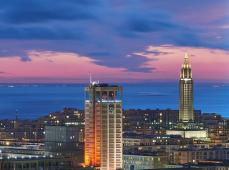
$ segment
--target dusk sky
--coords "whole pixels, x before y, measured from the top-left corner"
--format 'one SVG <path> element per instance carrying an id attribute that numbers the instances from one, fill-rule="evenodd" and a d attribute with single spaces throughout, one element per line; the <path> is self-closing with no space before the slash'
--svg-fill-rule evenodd
<path id="1" fill-rule="evenodd" d="M 151 0 L 14 0 L 6 1 L 0 0 L 0 83 L 17 82 L 25 83 L 40 82 L 72 82 L 77 83 L 88 82 L 90 72 L 96 80 L 104 82 L 134 82 L 157 81 L 176 81 L 179 77 L 179 73 L 185 52 L 189 54 L 192 66 L 194 80 L 200 81 L 229 82 L 229 0 L 223 0 Z"/>

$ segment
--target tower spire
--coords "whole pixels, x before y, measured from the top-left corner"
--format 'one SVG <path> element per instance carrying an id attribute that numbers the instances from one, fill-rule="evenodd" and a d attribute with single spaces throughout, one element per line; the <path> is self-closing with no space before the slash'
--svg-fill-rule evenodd
<path id="1" fill-rule="evenodd" d="M 189 57 L 187 53 L 185 53 L 184 62 L 184 64 L 189 64 Z"/>

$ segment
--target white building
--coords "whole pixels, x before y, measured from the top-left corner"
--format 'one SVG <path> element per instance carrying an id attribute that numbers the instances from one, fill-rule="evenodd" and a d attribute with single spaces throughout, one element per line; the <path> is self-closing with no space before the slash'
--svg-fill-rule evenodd
<path id="1" fill-rule="evenodd" d="M 166 134 L 171 135 L 180 135 L 184 138 L 189 138 L 204 139 L 208 139 L 208 134 L 207 130 L 166 130 Z"/>

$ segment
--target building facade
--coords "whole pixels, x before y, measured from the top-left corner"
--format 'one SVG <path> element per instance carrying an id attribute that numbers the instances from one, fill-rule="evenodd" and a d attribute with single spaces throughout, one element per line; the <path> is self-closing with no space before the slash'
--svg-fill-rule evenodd
<path id="1" fill-rule="evenodd" d="M 75 126 L 46 126 L 45 129 L 45 148 L 47 151 L 54 152 L 58 152 L 62 153 L 69 152 L 75 152 L 79 149 L 80 137 L 80 128 L 79 128 Z"/>
<path id="2" fill-rule="evenodd" d="M 71 162 L 61 158 L 37 156 L 35 157 L 31 157 L 35 155 L 33 155 L 29 157 L 23 156 L 17 156 L 17 158 L 7 158 L 9 157 L 4 158 L 0 158 L 0 162 L 1 166 L 0 165 L 0 170 L 63 170 L 70 169 L 71 165 Z"/>
<path id="3" fill-rule="evenodd" d="M 168 109 L 164 110 L 158 109 L 153 110 L 151 109 L 146 109 L 142 110 L 140 109 L 134 110 L 136 109 L 132 109 L 128 110 L 124 110 L 123 115 L 123 131 L 127 132 L 131 132 L 143 134 L 166 134 L 166 129 L 172 129 L 177 126 L 178 126 L 177 122 L 179 121 L 179 110 L 174 110 Z M 194 110 L 194 117 L 195 123 L 199 123 L 201 115 L 201 110 Z M 196 124 L 193 125 L 196 126 Z"/>
<path id="4" fill-rule="evenodd" d="M 85 88 L 85 135 L 84 162 L 85 166 L 92 166 L 97 167 L 102 170 L 114 170 L 122 168 L 122 154 L 123 150 L 122 141 L 122 87 L 116 86 L 115 85 L 101 84 L 94 82 Z"/>
<path id="5" fill-rule="evenodd" d="M 166 134 L 171 135 L 179 135 L 183 138 L 192 138 L 197 139 L 208 140 L 208 135 L 207 130 L 202 129 L 196 130 L 189 130 L 183 129 L 185 130 L 168 130 L 167 129 Z"/>
<path id="6" fill-rule="evenodd" d="M 191 64 L 190 66 L 188 55 L 186 54 L 184 59 L 184 63 L 182 65 L 180 76 L 179 86 L 180 98 L 179 119 L 182 122 L 187 122 L 192 121 L 194 120 L 193 105 L 193 84 L 192 75 Z"/>
<path id="7" fill-rule="evenodd" d="M 167 163 L 167 157 L 163 155 L 159 155 L 147 154 L 149 155 L 142 153 L 138 153 L 134 154 L 124 154 L 124 170 L 138 170 L 149 169 L 162 168 L 166 167 Z"/>
<path id="8" fill-rule="evenodd" d="M 39 145 L 33 144 L 35 145 L 11 146 L 1 146 L 0 149 L 0 170 L 62 170 L 71 169 L 72 165 L 72 161 L 71 160 L 60 155 L 59 155 L 44 151 L 40 144 Z"/>
<path id="9" fill-rule="evenodd" d="M 195 163 L 203 161 L 229 161 L 229 148 L 219 147 L 220 148 L 214 147 L 216 148 L 206 148 L 202 149 L 202 148 L 183 149 L 175 151 L 175 150 L 172 152 L 173 156 L 173 164 L 180 164 Z"/>

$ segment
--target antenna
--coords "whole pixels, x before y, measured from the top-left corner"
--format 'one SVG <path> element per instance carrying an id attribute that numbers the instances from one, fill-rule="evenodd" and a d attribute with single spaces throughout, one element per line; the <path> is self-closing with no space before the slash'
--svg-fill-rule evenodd
<path id="1" fill-rule="evenodd" d="M 90 84 L 92 84 L 92 77 L 91 73 L 89 73 L 90 79 Z"/>
<path id="2" fill-rule="evenodd" d="M 90 84 L 92 85 L 99 84 L 99 81 L 94 81 L 92 80 L 92 76 L 90 72 Z"/>

